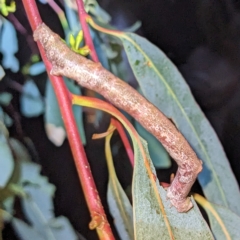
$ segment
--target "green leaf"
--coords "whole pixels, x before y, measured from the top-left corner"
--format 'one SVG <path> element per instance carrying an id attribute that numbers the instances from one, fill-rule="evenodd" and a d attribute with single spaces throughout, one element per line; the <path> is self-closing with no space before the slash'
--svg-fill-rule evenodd
<path id="1" fill-rule="evenodd" d="M 38 116 L 43 113 L 44 107 L 44 103 L 40 93 L 36 85 L 32 79 L 26 81 L 23 87 L 23 91 L 21 95 L 20 100 L 21 111 L 24 116 L 29 117 L 34 117 Z"/>
<path id="2" fill-rule="evenodd" d="M 105 10 L 100 7 L 96 0 L 85 0 L 84 2 L 86 11 L 94 16 L 99 21 L 103 23 L 107 23 L 111 21 L 111 17 Z"/>
<path id="3" fill-rule="evenodd" d="M 67 219 L 65 217 L 61 217 L 55 218 L 54 213 L 53 198 L 55 190 L 54 186 L 48 182 L 47 178 L 41 175 L 40 174 L 41 169 L 39 165 L 29 162 L 21 162 L 21 177 L 19 183 L 23 189 L 26 195 L 22 197 L 22 205 L 25 216 L 30 223 L 31 227 L 22 221 L 15 219 L 13 221 L 13 225 L 16 229 L 22 239 L 47 239 L 51 240 L 64 239 L 68 239 L 73 240 L 77 238 L 74 230 Z M 35 233 L 36 237 L 32 238 Z"/>
<path id="4" fill-rule="evenodd" d="M 0 177 L 0 188 L 4 188 L 7 184 L 12 175 L 14 168 L 14 161 L 11 150 L 10 148 L 7 140 L 6 137 L 2 131 L 5 131 L 1 129 L 0 136 L 0 168 L 1 172 Z"/>
<path id="5" fill-rule="evenodd" d="M 11 196 L 7 197 L 3 202 L 2 204 L 3 208 L 10 214 L 13 215 L 14 213 L 14 207 L 15 197 Z"/>
<path id="6" fill-rule="evenodd" d="M 52 200 L 55 191 L 55 187 L 51 184 L 49 184 L 46 177 L 40 175 L 41 168 L 36 164 L 28 162 L 21 162 L 21 176 L 20 183 L 24 191 L 28 196 L 22 199 L 22 203 L 23 211 L 28 220 L 35 229 L 46 239 L 54 239 L 53 234 L 51 230 L 47 225 L 48 221 L 55 217 L 53 212 L 54 208 Z"/>
<path id="7" fill-rule="evenodd" d="M 37 62 L 32 64 L 29 68 L 29 70 L 28 70 L 30 75 L 35 76 L 40 74 L 46 71 L 46 69 L 45 64 L 41 61 L 42 62 Z"/>
<path id="8" fill-rule="evenodd" d="M 142 240 L 159 239 L 163 240 L 176 239 L 186 239 L 203 240 L 213 239 L 212 235 L 196 204 L 192 198 L 191 200 L 195 207 L 186 213 L 178 213 L 176 209 L 170 205 L 170 201 L 167 200 L 166 196 L 166 192 L 159 184 L 158 180 L 153 181 L 156 187 L 155 189 L 149 177 L 144 161 L 148 161 L 151 169 L 151 174 L 156 175 L 156 173 L 148 153 L 147 144 L 142 138 L 141 140 L 147 159 L 143 159 L 142 153 L 138 145 L 134 143 L 135 162 L 133 180 L 133 205 L 134 217 L 135 239 Z"/>
<path id="9" fill-rule="evenodd" d="M 169 168 L 171 165 L 171 161 L 169 155 L 166 151 L 165 149 L 159 141 L 150 133 L 142 127 L 139 123 L 135 121 L 134 124 L 136 129 L 140 136 L 146 140 L 148 144 L 148 147 L 151 159 L 153 162 L 154 166 L 156 169 Z"/>
<path id="10" fill-rule="evenodd" d="M 197 194 L 193 194 L 195 199 L 204 209 L 207 212 L 209 219 L 212 231 L 215 237 L 215 239 L 220 240 L 230 239 L 234 240 L 238 240 L 239 238 L 240 217 L 228 209 L 217 205 L 207 201 L 205 198 Z"/>
<path id="11" fill-rule="evenodd" d="M 54 194 L 55 190 L 55 186 L 49 183 L 47 177 L 40 175 L 41 167 L 34 163 L 25 161 L 27 162 L 21 162 L 21 176 L 19 182 L 23 187 L 27 189 L 30 188 L 34 189 L 33 192 L 36 189 L 46 194 L 50 197 L 52 198 Z M 50 210 L 46 210 L 46 215 L 52 216 L 52 213 L 48 213 L 49 211 Z M 45 200 L 41 203 L 42 202 L 38 200 L 40 199 L 36 199 L 36 203 L 37 202 L 39 201 L 39 205 L 43 204 Z M 52 209 L 52 205 L 50 205 L 45 208 L 47 209 Z"/>
<path id="12" fill-rule="evenodd" d="M 1 65 L 0 66 L 0 81 L 5 75 L 5 73 Z M 1 25 L 0 24 L 0 26 L 1 26 Z"/>
<path id="13" fill-rule="evenodd" d="M 75 44 L 75 39 L 73 35 L 71 33 L 69 36 L 69 43 L 72 48 L 74 48 Z"/>
<path id="14" fill-rule="evenodd" d="M 50 81 L 47 81 L 45 94 L 46 96 L 46 102 L 45 117 L 44 115 L 45 121 L 45 127 L 47 135 L 50 141 L 51 141 L 57 146 L 61 146 L 66 137 L 66 134 L 63 121 L 62 118 L 58 104 L 53 88 Z M 83 144 L 86 144 L 86 140 L 83 123 L 82 114 L 82 108 L 77 106 L 73 106 L 73 111 L 77 125 Z M 79 86 L 75 85 L 74 82 L 68 79 L 65 79 L 65 82 L 69 90 L 70 91 L 75 94 L 80 95 L 81 95 L 81 92 Z"/>
<path id="15" fill-rule="evenodd" d="M 112 136 L 113 132 L 111 132 L 106 138 L 105 145 L 105 149 L 109 174 L 109 177 L 107 193 L 107 199 L 110 212 L 114 220 L 114 224 L 116 228 L 121 239 L 125 240 L 129 240 L 134 239 L 133 220 L 133 210 L 129 200 L 121 185 L 118 180 L 115 170 L 112 157 L 110 144 L 110 140 Z"/>
<path id="16" fill-rule="evenodd" d="M 10 105 L 9 104 L 12 99 L 12 94 L 11 94 L 7 92 L 2 92 L 0 95 L 0 104 L 4 106 Z"/>
<path id="17" fill-rule="evenodd" d="M 171 118 L 194 149 L 199 157 L 203 162 L 203 169 L 198 178 L 205 194 L 209 201 L 216 203 L 231 209 L 240 215 L 240 195 L 239 188 L 222 147 L 216 134 L 208 121 L 195 101 L 187 84 L 177 69 L 164 53 L 144 38 L 132 33 L 116 35 L 121 39 L 129 60 L 131 66 L 145 97 L 156 106 L 169 118 Z"/>
<path id="18" fill-rule="evenodd" d="M 29 162 L 31 161 L 31 158 L 26 148 L 21 142 L 16 139 L 12 138 L 10 138 L 9 141 L 11 148 L 13 149 L 14 155 L 17 161 L 20 162 L 24 161 Z"/>
<path id="19" fill-rule="evenodd" d="M 67 19 L 69 27 L 72 33 L 77 33 L 81 28 L 81 26 L 80 26 L 78 17 L 76 13 L 72 8 L 72 5 L 75 5 L 76 7 L 76 3 L 70 0 L 66 0 L 68 1 L 64 1 L 65 14 L 66 14 Z M 67 35 L 65 31 L 65 36 L 69 35 L 68 34 Z M 66 40 L 69 38 L 64 39 Z"/>
<path id="20" fill-rule="evenodd" d="M 49 223 L 50 226 L 56 240 L 61 239 L 75 240 L 79 238 L 77 236 L 75 232 L 75 231 L 71 225 L 69 221 L 66 217 L 62 216 L 56 218 L 51 220 Z"/>
<path id="21" fill-rule="evenodd" d="M 222 220 L 223 220 L 225 226 L 232 240 L 237 240 L 240 238 L 239 237 L 240 217 L 228 209 L 223 207 L 212 204 Z M 214 235 L 217 240 L 224 240 L 226 239 L 226 235 L 224 234 L 223 230 L 216 220 L 216 218 L 208 211 L 207 211 L 210 222 L 211 228 Z"/>
<path id="22" fill-rule="evenodd" d="M 23 221 L 16 218 L 13 218 L 12 222 L 13 226 L 16 231 L 18 236 L 23 240 L 45 240 L 41 234 L 35 229 L 31 226 L 27 224 Z"/>
<path id="23" fill-rule="evenodd" d="M 1 52 L 3 55 L 2 64 L 5 69 L 9 69 L 13 72 L 17 72 L 19 69 L 19 62 L 18 60 L 15 56 L 15 54 L 18 50 L 18 43 L 17 38 L 16 31 L 14 27 L 11 22 L 4 18 L 3 19 L 3 24 L 0 30 L 1 30 L 0 53 Z"/>
<path id="24" fill-rule="evenodd" d="M 0 209 L 0 220 L 3 222 L 9 222 L 11 220 L 12 216 L 6 211 L 2 209 Z M 1 234 L 0 232 L 0 236 L 1 238 Z"/>
<path id="25" fill-rule="evenodd" d="M 0 107 L 0 121 L 5 124 L 6 127 L 8 127 L 12 126 L 13 122 L 12 118 L 8 117 L 10 116 L 4 112 L 1 106 Z"/>

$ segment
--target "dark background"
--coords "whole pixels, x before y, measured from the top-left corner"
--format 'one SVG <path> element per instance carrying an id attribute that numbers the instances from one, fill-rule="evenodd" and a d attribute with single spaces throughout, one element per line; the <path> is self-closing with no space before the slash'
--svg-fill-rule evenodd
<path id="1" fill-rule="evenodd" d="M 240 168 L 239 164 L 240 154 L 240 120 L 240 28 L 239 1 L 222 0 L 204 0 L 190 1 L 160 0 L 156 1 L 144 0 L 102 0 L 98 2 L 112 17 L 112 24 L 122 30 L 139 20 L 143 23 L 139 33 L 161 48 L 177 66 L 185 77 L 197 101 L 215 129 L 223 145 L 237 179 L 240 183 Z M 67 141 L 59 149 L 50 143 L 45 134 L 43 117 L 29 119 L 19 116 L 19 92 L 13 90 L 12 86 L 4 81 L 0 85 L 1 90 L 10 90 L 14 96 L 12 106 L 6 109 L 15 120 L 15 124 L 10 130 L 11 135 L 21 140 L 25 136 L 30 137 L 35 145 L 37 153 L 32 153 L 34 160 L 42 165 L 44 174 L 48 176 L 50 181 L 57 186 L 56 196 L 54 200 L 56 215 L 64 215 L 68 217 L 76 230 L 82 234 L 88 239 L 97 239 L 95 231 L 88 230 L 90 218 L 76 172 Z M 111 222 L 106 201 L 106 187 L 108 175 L 104 155 L 104 142 L 100 140 L 90 140 L 93 133 L 106 131 L 108 125 L 109 117 L 105 115 L 98 129 L 86 123 L 86 131 L 88 144 L 85 148 L 102 202 Z M 38 51 L 31 39 L 31 32 L 21 1 L 17 1 L 17 11 L 14 15 L 24 26 L 28 32 L 23 34 L 18 33 L 20 50 L 17 54 L 22 66 L 28 61 L 31 51 Z M 114 159 L 119 179 L 125 189 L 130 186 L 132 170 L 129 162 L 121 160 L 127 158 L 118 136 L 114 136 L 114 141 L 120 148 L 120 155 Z M 47 5 L 38 4 L 43 20 L 55 31 L 64 36 L 55 13 Z M 158 170 L 159 181 L 169 182 L 169 175 L 177 169 L 174 163 L 172 168 L 168 170 Z M 8 78 L 21 83 L 25 82 L 24 75 L 7 72 Z M 4 239 L 16 239 L 9 225 L 4 231 Z M 44 85 L 44 76 L 40 76 L 34 80 L 40 87 Z M 197 183 L 193 190 L 200 191 Z M 13 16 L 9 16 L 10 21 Z"/>

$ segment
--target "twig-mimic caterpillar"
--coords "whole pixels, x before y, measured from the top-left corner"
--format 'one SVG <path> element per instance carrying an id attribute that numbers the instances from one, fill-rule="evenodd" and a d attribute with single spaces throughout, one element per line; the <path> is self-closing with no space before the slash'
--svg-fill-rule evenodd
<path id="1" fill-rule="evenodd" d="M 40 42 L 45 50 L 47 58 L 52 64 L 51 74 L 56 75 L 62 75 L 72 79 L 82 86 L 95 91 L 102 95 L 109 101 L 116 106 L 124 110 L 137 120 L 143 127 L 151 133 L 159 140 L 169 153 L 172 158 L 178 163 L 178 169 L 175 178 L 168 189 L 167 195 L 171 202 L 179 212 L 187 212 L 193 205 L 189 198 L 187 197 L 190 190 L 197 177 L 198 173 L 202 170 L 202 162 L 198 158 L 186 140 L 167 117 L 158 109 L 141 95 L 137 91 L 127 84 L 102 67 L 101 63 L 95 63 L 72 51 L 61 39 L 58 35 L 53 32 L 43 23 L 34 32 L 34 40 Z"/>

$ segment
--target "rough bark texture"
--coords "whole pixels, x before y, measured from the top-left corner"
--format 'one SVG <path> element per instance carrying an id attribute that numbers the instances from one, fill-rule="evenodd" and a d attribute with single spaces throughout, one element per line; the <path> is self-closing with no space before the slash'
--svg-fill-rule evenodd
<path id="1" fill-rule="evenodd" d="M 141 125 L 158 139 L 177 163 L 178 169 L 175 177 L 168 190 L 167 196 L 179 212 L 186 212 L 193 206 L 190 200 L 187 196 L 198 174 L 202 169 L 202 163 L 197 157 L 195 153 L 182 135 L 164 114 L 135 90 L 127 84 L 102 67 L 101 63 L 95 63 L 71 51 L 63 42 L 60 37 L 49 29 L 45 24 L 41 24 L 34 33 L 34 37 L 35 41 L 39 40 L 46 52 L 47 57 L 52 64 L 51 74 L 56 75 L 62 75 L 75 80 L 79 85 L 95 91 L 102 95 L 109 101 L 116 106 L 124 110 L 137 120 Z"/>

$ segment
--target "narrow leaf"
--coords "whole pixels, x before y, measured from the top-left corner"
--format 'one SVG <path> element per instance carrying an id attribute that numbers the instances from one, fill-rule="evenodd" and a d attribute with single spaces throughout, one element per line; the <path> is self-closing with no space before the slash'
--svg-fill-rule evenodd
<path id="1" fill-rule="evenodd" d="M 166 151 L 165 149 L 159 141 L 150 133 L 142 127 L 139 123 L 135 121 L 134 124 L 137 131 L 141 137 L 145 139 L 148 143 L 148 147 L 151 158 L 156 169 L 163 168 L 169 168 L 171 165 L 171 161 L 169 155 Z"/>
<path id="2" fill-rule="evenodd" d="M 46 97 L 46 104 L 45 117 L 44 115 L 45 121 L 45 127 L 48 138 L 57 146 L 61 146 L 66 137 L 66 134 L 63 121 L 61 115 L 56 96 L 50 81 L 47 81 L 45 93 Z M 84 129 L 82 115 L 82 108 L 77 107 L 73 105 L 73 111 L 74 115 L 81 138 L 84 145 L 86 143 L 86 139 Z M 81 95 L 81 92 L 79 86 L 75 85 L 71 80 L 67 79 L 65 79 L 65 83 L 66 83 L 68 88 L 71 92 L 76 94 Z"/>
<path id="3" fill-rule="evenodd" d="M 23 205 L 26 215 L 30 221 L 34 224 L 37 217 L 39 217 L 34 214 L 38 214 L 38 209 L 41 209 L 41 214 L 46 220 L 46 221 L 54 217 L 53 210 L 53 206 L 52 199 L 55 191 L 55 187 L 49 183 L 47 178 L 41 175 L 40 174 L 41 169 L 39 165 L 29 162 L 21 162 L 21 176 L 20 183 L 27 194 L 28 194 L 29 198 L 23 199 Z M 32 211 L 36 210 L 33 215 Z"/>
<path id="4" fill-rule="evenodd" d="M 12 94 L 11 94 L 7 92 L 2 92 L 0 95 L 0 104 L 4 106 L 10 105 L 9 104 L 12 99 Z"/>
<path id="5" fill-rule="evenodd" d="M 18 60 L 15 56 L 15 54 L 18 50 L 18 45 L 16 31 L 14 27 L 11 22 L 4 18 L 3 21 L 3 25 L 0 27 L 2 28 L 1 30 L 0 28 L 1 32 L 0 51 L 3 55 L 2 63 L 3 67 L 7 69 L 11 69 L 12 72 L 17 72 L 19 69 L 19 64 Z"/>
<path id="6" fill-rule="evenodd" d="M 33 76 L 39 75 L 40 74 L 46 71 L 46 68 L 43 62 L 41 61 L 42 62 L 38 62 L 31 65 L 29 69 L 29 74 Z"/>
<path id="7" fill-rule="evenodd" d="M 178 213 L 176 209 L 172 207 L 166 196 L 166 192 L 159 184 L 158 180 L 156 179 L 157 192 L 153 185 L 146 170 L 146 160 L 149 164 L 153 175 L 157 176 L 148 153 L 146 142 L 142 139 L 141 141 L 144 148 L 145 156 L 142 155 L 142 151 L 136 143 L 134 144 L 135 156 L 135 161 L 133 181 L 133 207 L 134 213 L 135 235 L 135 239 L 141 240 L 160 239 L 166 240 L 171 239 L 186 239 L 203 240 L 213 239 L 212 235 L 196 204 L 193 199 L 194 207 L 186 213 Z M 158 199 L 160 194 L 160 202 Z"/>
<path id="8" fill-rule="evenodd" d="M 26 240 L 39 239 L 47 239 L 51 240 L 64 239 L 74 240 L 77 239 L 77 236 L 69 221 L 65 217 L 61 217 L 55 218 L 54 214 L 53 199 L 54 194 L 55 190 L 55 186 L 54 186 L 48 182 L 48 179 L 40 174 L 41 168 L 40 166 L 36 164 L 29 161 L 29 157 L 25 148 L 17 141 L 11 138 L 11 146 L 14 147 L 15 151 L 16 158 L 18 162 L 20 170 L 20 175 L 18 180 L 18 184 L 14 186 L 14 192 L 18 191 L 18 187 L 23 194 L 18 194 L 21 199 L 21 201 L 26 220 L 31 224 L 29 225 L 22 221 L 18 219 L 14 218 L 12 222 L 14 227 L 20 238 Z M 10 205 L 11 208 L 11 202 Z"/>
<path id="9" fill-rule="evenodd" d="M 0 136 L 0 151 L 1 155 L 0 160 L 0 167 L 1 171 L 0 178 L 0 188 L 4 188 L 7 184 L 9 180 L 12 175 L 14 168 L 14 161 L 11 150 L 9 146 L 8 142 L 5 135 L 4 134 L 1 129 Z"/>
<path id="10" fill-rule="evenodd" d="M 81 29 L 78 18 L 76 12 L 72 9 L 71 4 L 72 6 L 72 1 L 66 0 L 68 1 L 64 1 L 64 6 L 65 12 L 69 26 L 69 28 L 73 34 L 79 32 L 80 28 Z M 66 35 L 67 37 L 67 34 Z"/>
<path id="11" fill-rule="evenodd" d="M 38 116 L 43 113 L 44 107 L 44 103 L 40 93 L 36 85 L 33 80 L 27 80 L 24 85 L 23 87 L 23 91 L 20 98 L 21 110 L 22 114 L 27 117 L 34 117 Z"/>
<path id="12" fill-rule="evenodd" d="M 212 231 L 215 237 L 215 239 L 220 240 L 238 240 L 239 238 L 240 217 L 238 216 L 233 212 L 228 209 L 209 202 L 204 198 L 201 196 L 195 193 L 194 197 L 197 202 L 204 208 L 207 213 L 209 218 Z"/>
<path id="13" fill-rule="evenodd" d="M 204 163 L 204 167 L 198 178 L 205 194 L 210 201 L 221 205 L 227 207 L 240 214 L 240 194 L 238 186 L 222 147 L 216 134 L 208 121 L 195 101 L 185 81 L 177 69 L 164 53 L 144 38 L 132 33 L 116 35 L 121 39 L 129 60 L 131 66 L 138 81 L 144 96 L 161 110 L 167 117 L 171 118 L 186 138 L 197 153 L 199 157 Z"/>
<path id="14" fill-rule="evenodd" d="M 111 151 L 110 142 L 113 132 L 112 132 L 106 137 L 105 146 L 105 151 L 107 162 L 109 174 L 109 179 L 107 193 L 107 199 L 111 215 L 114 219 L 114 224 L 118 232 L 118 233 L 122 240 L 129 240 L 134 239 L 133 220 L 133 212 L 132 207 L 127 196 L 118 180 L 114 167 Z M 110 125 L 109 130 L 114 129 L 112 125 Z"/>
<path id="15" fill-rule="evenodd" d="M 10 116 L 4 112 L 1 106 L 0 107 L 0 121 L 5 124 L 6 127 L 10 127 L 13 123 L 12 117 L 11 119 Z"/>
<path id="16" fill-rule="evenodd" d="M 37 232 L 36 229 L 35 229 L 24 222 L 23 221 L 16 218 L 15 217 L 12 221 L 13 226 L 21 240 L 44 240 L 43 236 L 39 235 L 41 234 Z"/>
<path id="17" fill-rule="evenodd" d="M 56 218 L 51 220 L 49 223 L 49 224 L 54 235 L 56 240 L 61 239 L 75 240 L 80 239 L 80 237 L 78 238 L 75 232 L 75 231 L 71 225 L 69 221 L 66 217 L 62 216 Z"/>
<path id="18" fill-rule="evenodd" d="M 1 65 L 0 66 L 0 81 L 5 75 L 5 73 Z"/>
<path id="19" fill-rule="evenodd" d="M 28 235 L 34 234 L 41 239 L 47 239 L 51 240 L 64 239 L 74 240 L 77 239 L 76 233 L 72 227 L 69 222 L 65 217 L 61 217 L 55 218 L 54 214 L 53 197 L 55 191 L 55 187 L 49 183 L 47 178 L 41 175 L 40 174 L 40 167 L 36 164 L 29 162 L 21 162 L 21 172 L 20 183 L 26 195 L 22 197 L 22 201 L 23 211 L 25 214 L 25 216 L 30 223 L 32 227 L 28 226 L 23 221 L 18 220 L 16 225 L 15 219 L 13 223 L 17 231 L 24 240 L 27 239 Z M 25 229 L 25 232 L 22 230 Z"/>
<path id="20" fill-rule="evenodd" d="M 25 161 L 26 162 L 30 162 L 31 160 L 31 158 L 28 152 L 26 147 L 18 140 L 13 138 L 10 138 L 9 141 L 9 143 L 11 147 L 13 150 L 14 155 L 16 160 L 19 162 Z"/>

